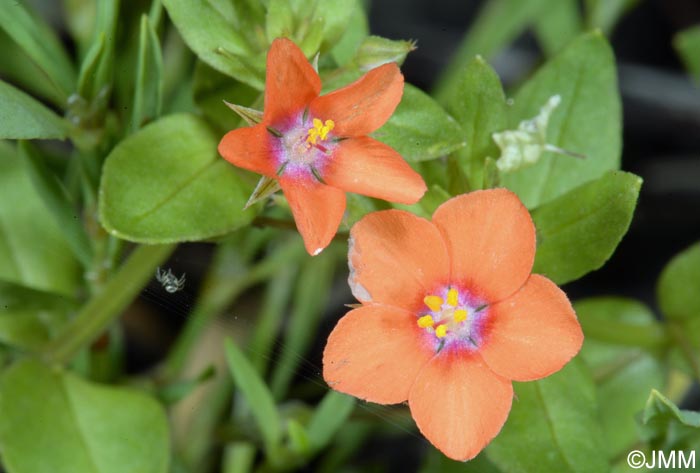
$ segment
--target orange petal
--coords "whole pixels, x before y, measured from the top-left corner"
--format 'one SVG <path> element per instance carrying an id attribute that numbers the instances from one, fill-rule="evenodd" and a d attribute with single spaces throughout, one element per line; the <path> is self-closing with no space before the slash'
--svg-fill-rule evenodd
<path id="1" fill-rule="evenodd" d="M 445 239 L 450 255 L 453 281 L 463 284 L 469 289 L 490 303 L 498 302 L 517 291 L 527 280 L 533 264 L 535 252 L 535 228 L 529 213 L 514 193 L 505 189 L 494 189 L 474 192 L 456 197 L 447 201 L 436 210 L 433 216 L 433 223 L 439 228 Z"/>
<path id="2" fill-rule="evenodd" d="M 314 256 L 320 253 L 331 241 L 338 229 L 344 212 L 346 203 L 345 194 L 342 190 L 316 182 L 310 181 L 286 179 L 280 179 L 280 185 L 292 211 L 297 228 L 303 239 L 308 253 Z"/>
<path id="3" fill-rule="evenodd" d="M 401 309 L 372 304 L 350 311 L 339 322 L 329 337 L 323 356 L 323 376 L 329 386 L 336 390 L 373 402 L 384 404 L 393 404 L 407 401 L 409 391 L 420 369 L 434 354 L 430 347 L 422 344 L 424 340 L 416 323 L 416 316 L 409 312 Z"/>
<path id="4" fill-rule="evenodd" d="M 387 145 L 368 137 L 358 137 L 341 141 L 338 148 L 324 171 L 324 178 L 328 184 L 352 192 L 395 202 L 410 204 L 416 203 L 423 195 L 427 189 L 422 177 L 410 167 L 394 149 Z"/>
<path id="5" fill-rule="evenodd" d="M 261 174 L 273 177 L 276 175 L 269 142 L 271 136 L 264 126 L 258 124 L 257 126 L 240 128 L 230 131 L 223 137 L 218 146 L 218 150 L 221 156 L 228 161 L 236 166 Z"/>
<path id="6" fill-rule="evenodd" d="M 478 355 L 455 350 L 443 352 L 428 362 L 418 375 L 409 393 L 409 405 L 411 413 L 422 434 L 437 448 L 450 458 L 464 462 L 474 457 L 498 434 L 506 420 L 512 404 L 513 391 L 511 382 L 493 373 Z"/>
<path id="7" fill-rule="evenodd" d="M 354 82 L 342 88 L 318 98 L 311 103 L 310 108 L 312 116 L 323 120 L 330 119 L 335 122 L 334 134 L 341 137 L 347 137 L 367 135 L 382 126 L 389 118 L 399 103 L 403 92 L 403 77 L 396 63 L 389 63 L 373 69 Z"/>
<path id="8" fill-rule="evenodd" d="M 490 307 L 484 340 L 480 353 L 492 370 L 504 377 L 517 381 L 528 381 L 542 378 L 559 370 L 580 350 L 583 340 L 583 334 L 573 309 L 566 295 L 550 280 L 540 275 L 532 275 L 524 286 L 512 296 Z"/>
<path id="9" fill-rule="evenodd" d="M 270 125 L 275 125 L 288 119 L 294 114 L 302 112 L 319 94 L 321 90 L 321 83 L 320 78 L 302 52 L 292 41 L 286 38 L 278 38 L 273 41 L 267 57 L 267 63 L 264 108 L 263 123 Z"/>
<path id="10" fill-rule="evenodd" d="M 436 289 L 437 285 L 448 283 L 449 263 L 445 246 L 437 228 L 428 221 L 407 212 L 398 210 L 387 210 L 368 214 L 353 226 L 350 233 L 349 252 L 348 256 L 350 269 L 349 283 L 355 297 L 362 302 L 372 301 L 413 310 L 423 307 L 423 298 Z"/>

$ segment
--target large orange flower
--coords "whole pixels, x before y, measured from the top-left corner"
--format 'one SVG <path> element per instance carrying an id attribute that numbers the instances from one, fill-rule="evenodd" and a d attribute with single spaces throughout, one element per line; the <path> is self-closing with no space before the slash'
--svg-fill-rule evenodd
<path id="1" fill-rule="evenodd" d="M 403 91 L 403 77 L 396 63 L 386 64 L 372 70 L 352 84 L 320 97 L 321 80 L 302 52 L 292 41 L 283 38 L 274 40 L 268 54 L 263 119 L 259 125 L 232 130 L 224 136 L 219 145 L 219 153 L 234 165 L 277 179 L 290 205 L 297 227 L 303 238 L 308 252 L 315 255 L 328 245 L 338 228 L 345 209 L 345 190 L 391 201 L 409 204 L 417 202 L 427 189 L 420 175 L 413 171 L 394 149 L 367 136 L 386 122 L 400 101 Z"/>
<path id="2" fill-rule="evenodd" d="M 529 214 L 514 193 L 504 189 L 478 191 L 449 200 L 437 209 L 431 222 L 403 211 L 389 210 L 368 214 L 352 228 L 349 256 L 351 289 L 362 305 L 344 316 L 330 335 L 323 357 L 323 376 L 331 388 L 375 403 L 390 404 L 408 401 L 410 411 L 422 433 L 447 456 L 459 460 L 473 459 L 500 430 L 510 410 L 513 396 L 512 381 L 528 381 L 545 377 L 561 369 L 580 349 L 584 336 L 568 298 L 555 284 L 543 276 L 530 274 L 535 254 L 535 229 Z"/>

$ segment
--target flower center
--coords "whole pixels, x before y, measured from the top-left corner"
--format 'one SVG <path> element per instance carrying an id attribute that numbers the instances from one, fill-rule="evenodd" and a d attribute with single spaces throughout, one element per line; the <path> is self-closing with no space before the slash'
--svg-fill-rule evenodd
<path id="1" fill-rule="evenodd" d="M 306 111 L 301 118 L 301 126 L 294 126 L 280 134 L 282 147 L 281 160 L 277 174 L 289 173 L 299 175 L 311 173 L 319 182 L 323 182 L 320 170 L 325 162 L 325 158 L 331 155 L 336 145 L 334 139 L 329 135 L 335 126 L 334 121 L 329 119 L 324 121 L 318 118 L 313 118 L 311 127 L 307 126 Z"/>
<path id="2" fill-rule="evenodd" d="M 436 338 L 438 342 L 438 351 L 440 351 L 448 341 L 466 342 L 472 348 L 478 347 L 479 335 L 479 327 L 484 314 L 482 311 L 488 306 L 484 304 L 474 304 L 466 293 L 460 294 L 457 288 L 451 287 L 442 295 L 428 294 L 423 301 L 429 310 L 421 312 L 424 314 L 417 318 L 417 325 Z"/>

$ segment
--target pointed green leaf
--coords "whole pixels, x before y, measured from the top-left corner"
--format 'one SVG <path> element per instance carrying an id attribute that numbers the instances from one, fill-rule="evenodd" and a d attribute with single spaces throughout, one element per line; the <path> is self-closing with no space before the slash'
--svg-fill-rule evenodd
<path id="1" fill-rule="evenodd" d="M 62 183 L 49 168 L 45 162 L 45 156 L 42 156 L 38 149 L 29 142 L 19 142 L 19 154 L 37 193 L 63 233 L 67 243 L 70 247 L 77 259 L 79 259 L 85 268 L 90 267 L 93 258 L 91 244 L 87 236 L 78 208 L 71 199 Z"/>
<path id="2" fill-rule="evenodd" d="M 282 436 L 281 421 L 275 402 L 270 391 L 255 369 L 240 350 L 231 340 L 227 339 L 225 343 L 226 359 L 235 383 L 245 398 L 258 426 L 268 455 L 273 457 L 276 453 Z"/>
<path id="3" fill-rule="evenodd" d="M 654 449 L 673 450 L 696 450 L 700 448 L 700 412 L 679 409 L 674 403 L 653 388 L 650 394 L 640 420 L 640 424 L 642 436 Z"/>
<path id="4" fill-rule="evenodd" d="M 486 157 L 498 158 L 499 152 L 491 135 L 506 128 L 506 101 L 499 77 L 496 72 L 478 55 L 468 63 L 457 80 L 457 91 L 446 105 L 446 109 L 457 121 L 464 132 L 463 138 L 466 143 L 465 147 L 456 151 L 455 156 L 461 168 L 467 176 L 472 189 L 482 188 L 483 178 L 483 170 Z"/>
<path id="5" fill-rule="evenodd" d="M 394 148 L 408 161 L 421 161 L 434 159 L 448 154 L 460 148 L 465 146 L 464 133 L 455 120 L 436 102 L 426 94 L 410 84 L 406 84 L 401 102 L 387 123 L 373 133 L 372 136 Z"/>
<path id="6" fill-rule="evenodd" d="M 67 123 L 53 112 L 30 96 L 1 80 L 0 81 L 0 139 L 64 139 L 68 131 Z"/>
<path id="7" fill-rule="evenodd" d="M 153 25 L 147 15 L 142 15 L 141 19 L 134 99 L 131 127 L 133 133 L 147 123 L 156 119 L 160 116 L 162 106 L 163 84 L 162 69 L 163 69 L 161 48 L 159 40 Z"/>
<path id="8" fill-rule="evenodd" d="M 76 74 L 68 55 L 59 40 L 49 26 L 38 17 L 26 9 L 23 3 L 9 0 L 4 0 L 3 5 L 0 9 L 0 26 L 17 45 L 24 50 L 41 69 L 45 75 L 44 79 L 48 81 L 57 89 L 64 101 L 75 90 L 76 80 Z"/>
<path id="9" fill-rule="evenodd" d="M 559 285 L 576 279 L 602 266 L 612 254 L 629 227 L 635 208 L 642 181 L 637 175 L 614 170 L 595 181 L 583 185 L 552 201 L 534 210 L 532 216 L 537 232 L 537 251 L 533 272 L 544 274 Z"/>
<path id="10" fill-rule="evenodd" d="M 528 472 L 541 471 L 565 473 L 598 473 L 608 471 L 609 467 L 604 455 L 605 447 L 598 418 L 595 388 L 589 373 L 581 361 L 574 360 L 558 373 L 539 381 L 516 384 L 513 405 L 509 417 L 500 433 L 486 450 L 489 459 L 499 468 L 508 472 Z"/>
<path id="11" fill-rule="evenodd" d="M 302 357 L 307 353 L 314 339 L 314 331 L 326 309 L 334 274 L 338 260 L 335 248 L 331 246 L 305 264 L 301 269 L 295 288 L 293 304 L 287 325 L 279 361 L 272 375 L 271 387 L 276 399 L 283 399 Z"/>
<path id="12" fill-rule="evenodd" d="M 68 372 L 29 360 L 18 363 L 8 370 L 0 380 L 0 437 L 3 453 L 3 463 L 9 473 L 115 473 L 124 471 L 158 473 L 167 471 L 169 459 L 169 446 L 167 418 L 161 406 L 151 398 L 132 390 L 104 386 L 88 382 Z"/>
<path id="13" fill-rule="evenodd" d="M 222 2 L 210 2 L 183 0 L 162 0 L 171 19 L 187 44 L 201 60 L 223 73 L 239 80 L 259 90 L 264 89 L 264 52 L 254 50 L 247 42 L 239 30 L 233 27 L 234 10 L 230 6 L 226 7 Z M 215 6 L 221 6 L 220 10 Z"/>
<path id="14" fill-rule="evenodd" d="M 673 41 L 674 46 L 684 63 L 687 69 L 693 76 L 697 82 L 700 82 L 700 26 L 695 26 L 682 31 L 675 36 Z"/>
<path id="15" fill-rule="evenodd" d="M 537 115 L 540 108 L 553 95 L 561 95 L 561 104 L 552 115 L 547 132 L 547 143 L 562 149 L 585 155 L 585 160 L 547 153 L 534 166 L 503 176 L 503 184 L 518 194 L 529 209 L 554 199 L 581 184 L 599 177 L 607 171 L 619 168 L 621 147 L 621 118 L 620 99 L 617 87 L 614 57 L 606 40 L 598 32 L 582 35 L 536 73 L 517 93 L 510 118 L 510 124 L 513 128 L 519 122 Z"/>
<path id="16" fill-rule="evenodd" d="M 666 318 L 682 321 L 700 317 L 700 241 L 678 254 L 666 265 L 660 276 L 657 287 L 657 296 L 661 310 Z"/>
<path id="17" fill-rule="evenodd" d="M 624 14 L 638 4 L 641 0 L 587 0 L 584 2 L 586 7 L 588 27 L 601 29 L 606 34 L 611 33 L 615 25 Z"/>
<path id="18" fill-rule="evenodd" d="M 314 412 L 309 422 L 307 429 L 309 441 L 313 449 L 320 450 L 324 448 L 331 442 L 337 431 L 341 429 L 354 409 L 356 401 L 353 397 L 334 391 L 329 391 L 323 398 Z"/>
<path id="19" fill-rule="evenodd" d="M 37 195 L 25 169 L 13 146 L 0 140 L 0 279 L 36 289 L 68 295 L 72 295 L 77 285 L 79 274 L 78 264 L 51 214 Z"/>
<path id="20" fill-rule="evenodd" d="M 394 62 L 402 65 L 408 54 L 416 49 L 416 41 L 392 40 L 378 36 L 367 36 L 360 45 L 355 57 L 355 63 L 362 71 L 368 71 L 387 63 Z"/>
<path id="21" fill-rule="evenodd" d="M 78 81 L 78 95 L 90 103 L 99 98 L 105 103 L 112 88 L 115 57 L 115 42 L 120 0 L 102 0 L 97 2 L 95 23 L 95 27 L 92 37 L 92 43 L 82 63 Z M 105 106 L 107 104 L 99 104 Z"/>
<path id="22" fill-rule="evenodd" d="M 202 120 L 191 115 L 181 114 L 165 117 L 147 126 L 120 143 L 110 154 L 105 162 L 100 190 L 99 210 L 101 223 L 110 232 L 122 238 L 145 243 L 160 243 L 199 240 L 222 235 L 250 222 L 255 214 L 254 209 L 242 210 L 252 189 L 252 183 L 245 183 L 235 168 L 218 155 L 217 146 L 219 140 Z"/>
<path id="23" fill-rule="evenodd" d="M 582 29 L 582 21 L 579 4 L 578 0 L 556 0 L 550 2 L 549 6 L 536 18 L 534 26 L 535 33 L 539 42 L 547 55 L 552 56 L 577 37 Z"/>
<path id="24" fill-rule="evenodd" d="M 504 47 L 520 35 L 544 10 L 550 6 L 551 0 L 492 0 L 484 3 L 476 19 L 463 39 L 453 58 L 438 80 L 434 95 L 440 103 L 446 105 L 451 101 L 454 94 L 458 92 L 461 73 L 467 64 L 475 55 L 480 55 L 488 59 L 494 56 Z"/>
<path id="25" fill-rule="evenodd" d="M 647 306 L 635 300 L 611 297 L 597 297 L 576 301 L 574 307 L 586 335 L 581 356 L 591 370 L 597 387 L 601 424 L 605 435 L 608 457 L 615 458 L 627 453 L 638 437 L 635 416 L 652 388 L 664 386 L 667 375 L 664 363 L 646 349 L 631 344 L 642 339 L 664 343 L 664 333 L 661 325 Z M 630 344 L 620 345 L 610 337 L 619 338 L 630 336 Z"/>
<path id="26" fill-rule="evenodd" d="M 55 106 L 61 109 L 65 108 L 67 97 L 45 78 L 45 75 L 41 68 L 0 28 L 0 51 L 2 51 L 2 61 L 0 61 L 0 77 L 16 85 L 23 90 L 37 97 L 48 100 Z"/>

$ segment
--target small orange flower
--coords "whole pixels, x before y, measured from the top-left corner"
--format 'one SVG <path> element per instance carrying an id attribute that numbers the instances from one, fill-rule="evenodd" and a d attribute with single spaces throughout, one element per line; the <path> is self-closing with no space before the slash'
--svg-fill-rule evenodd
<path id="1" fill-rule="evenodd" d="M 308 252 L 315 255 L 328 245 L 338 228 L 346 206 L 345 190 L 391 201 L 409 204 L 417 202 L 427 189 L 423 180 L 394 149 L 367 136 L 387 121 L 400 101 L 403 91 L 403 77 L 396 63 L 386 64 L 370 71 L 354 83 L 320 97 L 321 83 L 319 76 L 298 47 L 290 40 L 282 38 L 274 40 L 268 54 L 263 118 L 260 124 L 231 131 L 224 136 L 219 145 L 219 153 L 234 165 L 277 179 L 288 201 Z"/>
<path id="2" fill-rule="evenodd" d="M 349 256 L 351 289 L 362 305 L 344 316 L 330 335 L 323 356 L 323 377 L 334 390 L 384 405 L 407 401 L 412 415 L 424 436 L 451 459 L 468 460 L 476 456 L 501 429 L 510 410 L 513 396 L 512 381 L 529 381 L 545 377 L 561 369 L 579 350 L 584 337 L 572 307 L 565 294 L 550 279 L 531 273 L 535 252 L 535 230 L 530 215 L 514 193 L 504 189 L 478 191 L 450 199 L 435 211 L 432 222 L 395 209 L 368 214 L 352 228 Z"/>

